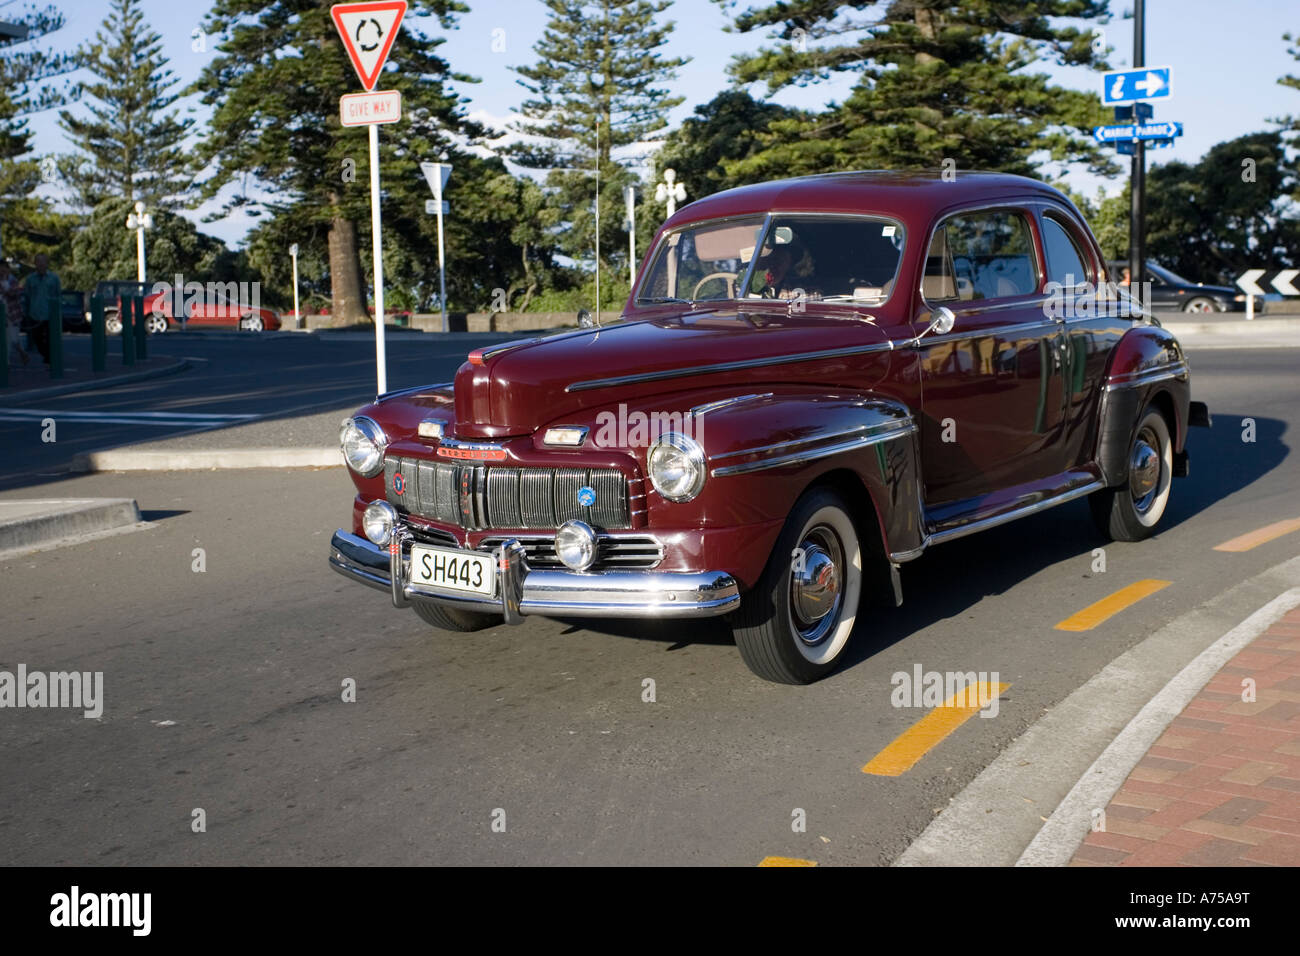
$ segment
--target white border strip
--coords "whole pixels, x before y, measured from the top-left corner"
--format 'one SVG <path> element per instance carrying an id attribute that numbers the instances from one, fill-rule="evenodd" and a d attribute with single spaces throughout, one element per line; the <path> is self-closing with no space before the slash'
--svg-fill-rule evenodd
<path id="1" fill-rule="evenodd" d="M 1172 721 L 1228 661 L 1300 603 L 1300 586 L 1286 591 L 1255 612 L 1192 660 L 1140 710 L 1096 760 L 1061 802 L 1017 862 L 1016 866 L 1063 866 L 1068 864 L 1091 828 L 1091 813 L 1094 808 L 1105 808 L 1131 772 Z"/>

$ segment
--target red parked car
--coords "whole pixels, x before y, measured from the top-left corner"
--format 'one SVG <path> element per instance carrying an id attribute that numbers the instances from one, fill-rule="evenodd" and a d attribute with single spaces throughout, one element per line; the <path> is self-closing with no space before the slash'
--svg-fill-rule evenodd
<path id="1" fill-rule="evenodd" d="M 1062 193 L 1028 178 L 972 172 L 951 183 L 928 173 L 871 172 L 816 176 L 731 190 L 689 204 L 659 230 L 619 323 L 476 350 L 449 383 L 389 392 L 343 423 L 342 448 L 356 488 L 351 527 L 333 535 L 330 564 L 441 629 L 467 631 L 528 616 L 654 618 L 726 617 L 746 664 L 767 680 L 806 684 L 832 671 L 869 603 L 901 603 L 899 567 L 933 546 L 1086 496 L 1099 525 L 1113 539 L 1138 540 L 1154 533 L 1168 504 L 1172 478 L 1188 473 L 1187 426 L 1210 423 L 1205 405 L 1190 401 L 1189 366 L 1175 337 L 1104 283 L 1104 260 L 1082 216 Z"/>
<path id="2" fill-rule="evenodd" d="M 175 295 L 169 291 L 152 293 L 145 298 L 144 305 L 147 330 L 152 333 L 160 333 L 181 325 L 181 313 L 183 313 L 186 328 L 235 328 L 247 331 L 275 331 L 281 328 L 281 317 L 273 310 L 248 303 L 247 299 L 237 294 L 224 295 L 222 289 L 228 285 L 236 294 L 241 284 L 231 283 L 211 283 L 206 286 L 203 295 Z M 178 298 L 182 309 L 176 308 Z"/>

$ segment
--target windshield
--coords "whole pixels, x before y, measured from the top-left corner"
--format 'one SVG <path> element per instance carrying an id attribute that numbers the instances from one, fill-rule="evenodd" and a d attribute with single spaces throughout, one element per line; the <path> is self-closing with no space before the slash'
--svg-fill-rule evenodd
<path id="1" fill-rule="evenodd" d="M 637 295 L 637 304 L 678 301 L 692 302 L 749 298 L 798 299 L 882 304 L 888 297 L 896 281 L 904 240 L 902 225 L 879 218 L 853 216 L 835 217 L 775 213 L 766 224 L 758 218 L 699 224 L 672 232 L 662 241 Z"/>
<path id="2" fill-rule="evenodd" d="M 1148 261 L 1147 266 L 1148 271 L 1168 283 L 1172 284 L 1191 285 L 1195 284 L 1165 268 L 1153 262 Z"/>

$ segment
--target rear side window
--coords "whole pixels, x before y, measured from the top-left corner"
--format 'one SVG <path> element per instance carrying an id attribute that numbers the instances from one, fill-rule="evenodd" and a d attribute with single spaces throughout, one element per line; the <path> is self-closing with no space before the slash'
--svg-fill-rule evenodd
<path id="1" fill-rule="evenodd" d="M 1028 295 L 1037 291 L 1038 283 L 1028 222 L 1024 214 L 1014 210 L 983 210 L 949 217 L 936 231 L 928 251 L 926 269 L 922 282 L 922 293 L 928 301 L 980 301 Z"/>
<path id="2" fill-rule="evenodd" d="M 1089 281 L 1089 271 L 1085 263 L 1085 258 L 1074 238 L 1063 224 L 1048 215 L 1042 219 L 1044 247 L 1049 281 L 1059 283 L 1061 287 L 1066 289 L 1073 288 Z"/>

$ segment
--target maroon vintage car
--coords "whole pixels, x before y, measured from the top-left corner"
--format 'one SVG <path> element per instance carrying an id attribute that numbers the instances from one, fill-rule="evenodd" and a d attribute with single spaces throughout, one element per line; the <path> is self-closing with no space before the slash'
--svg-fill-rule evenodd
<path id="1" fill-rule="evenodd" d="M 734 189 L 689 204 L 663 225 L 646 258 L 620 322 L 474 351 L 451 383 L 389 392 L 344 422 L 341 445 L 357 489 L 351 528 L 334 534 L 330 564 L 440 628 L 465 631 L 525 617 L 725 618 L 750 669 L 773 682 L 806 683 L 832 670 L 869 601 L 901 602 L 898 568 L 935 545 L 1087 495 L 1104 532 L 1123 541 L 1149 536 L 1166 510 L 1172 477 L 1187 474 L 1186 428 L 1210 422 L 1206 407 L 1189 399 L 1189 368 L 1177 339 L 1107 284 L 1099 248 L 1078 211 L 1060 192 L 1032 180 L 1008 175 L 869 172 L 817 176 Z"/>

